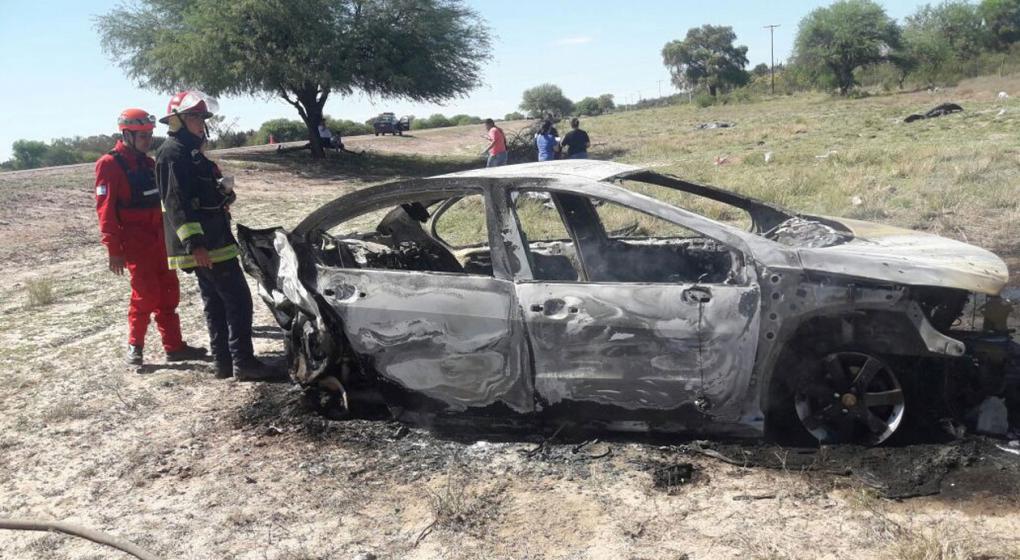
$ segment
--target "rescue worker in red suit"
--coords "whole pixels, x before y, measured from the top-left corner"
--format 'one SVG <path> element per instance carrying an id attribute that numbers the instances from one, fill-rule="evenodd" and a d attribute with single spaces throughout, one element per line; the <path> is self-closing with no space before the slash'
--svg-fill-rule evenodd
<path id="1" fill-rule="evenodd" d="M 142 109 L 125 109 L 117 120 L 122 137 L 113 150 L 97 160 L 95 190 L 101 240 L 108 250 L 109 268 L 115 275 L 123 275 L 124 269 L 128 270 L 132 289 L 128 312 L 129 335 L 126 361 L 131 365 L 142 366 L 144 341 L 151 315 L 154 315 L 168 362 L 198 359 L 205 355 L 205 349 L 192 347 L 183 342 L 176 308 L 179 302 L 179 286 L 176 273 L 167 267 L 159 194 L 154 179 L 154 161 L 145 154 L 151 148 L 155 117 Z"/>
<path id="2" fill-rule="evenodd" d="M 159 120 L 169 126 L 169 136 L 156 153 L 156 181 L 163 204 L 166 251 L 169 267 L 195 274 L 203 302 L 217 378 L 234 377 L 239 380 L 261 380 L 275 378 L 280 375 L 255 357 L 252 340 L 253 305 L 250 291 L 238 260 L 238 247 L 231 228 L 229 206 L 236 198 L 230 181 L 224 179 L 218 167 L 204 155 L 202 149 L 206 139 L 205 121 L 219 108 L 215 100 L 198 91 L 183 91 L 171 98 L 166 115 Z"/>

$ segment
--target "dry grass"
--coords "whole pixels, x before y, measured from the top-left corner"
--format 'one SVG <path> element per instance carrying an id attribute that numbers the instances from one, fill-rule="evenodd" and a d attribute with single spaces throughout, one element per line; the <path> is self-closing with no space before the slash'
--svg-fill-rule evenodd
<path id="1" fill-rule="evenodd" d="M 705 107 L 684 105 L 615 114 L 581 120 L 594 141 L 593 156 L 644 166 L 687 179 L 730 189 L 801 212 L 876 221 L 935 233 L 1011 254 L 1020 252 L 1020 201 L 1015 187 L 1020 177 L 1020 95 L 997 101 L 996 91 L 1020 91 L 1020 76 L 971 80 L 932 96 L 927 93 L 891 94 L 859 99 L 839 99 L 820 94 L 802 94 L 774 98 L 759 103 Z M 660 188 L 625 182 L 624 186 L 738 227 L 747 227 L 749 219 L 734 208 Z M 476 240 L 483 217 L 479 208 L 464 204 L 442 230 L 453 239 Z M 554 213 L 526 200 L 520 213 L 532 223 L 529 239 L 562 238 L 562 227 L 553 222 Z M 903 117 L 949 101 L 961 103 L 965 112 L 905 125 Z M 726 120 L 735 124 L 734 128 L 695 131 L 696 123 Z M 641 231 L 656 236 L 658 225 L 641 220 Z M 435 134 L 468 137 L 471 131 L 449 129 Z M 634 221 L 629 216 L 617 221 Z"/>
<path id="2" fill-rule="evenodd" d="M 50 278 L 37 278 L 26 281 L 26 290 L 28 298 L 28 307 L 32 308 L 50 305 L 56 301 L 56 297 L 54 291 L 54 281 Z"/>

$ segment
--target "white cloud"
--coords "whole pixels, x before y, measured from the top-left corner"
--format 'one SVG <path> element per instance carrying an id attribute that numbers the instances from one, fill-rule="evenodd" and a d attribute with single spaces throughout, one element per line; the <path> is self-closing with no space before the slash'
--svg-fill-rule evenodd
<path id="1" fill-rule="evenodd" d="M 554 44 L 558 46 L 579 45 L 586 44 L 592 42 L 593 38 L 589 36 L 573 36 L 569 37 L 565 37 L 557 40 Z"/>

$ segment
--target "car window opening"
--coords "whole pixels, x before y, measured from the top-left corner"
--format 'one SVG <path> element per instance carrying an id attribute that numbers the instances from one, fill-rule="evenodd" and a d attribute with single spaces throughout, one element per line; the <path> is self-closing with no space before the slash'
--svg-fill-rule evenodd
<path id="1" fill-rule="evenodd" d="M 712 239 L 679 225 L 612 202 L 573 194 L 538 191 L 524 191 L 511 196 L 525 242 L 534 280 L 543 281 L 586 281 L 604 283 L 737 283 L 736 265 L 739 261 L 731 249 Z"/>
<path id="2" fill-rule="evenodd" d="M 493 276 L 485 217 L 485 206 L 481 195 L 472 194 L 459 198 L 457 204 L 461 207 L 436 216 L 443 222 L 435 224 L 452 242 L 465 245 L 459 249 L 448 245 L 446 239 L 430 236 L 427 228 L 434 211 L 443 205 L 440 201 L 406 202 L 384 210 L 358 216 L 335 227 L 329 232 L 320 232 L 317 247 L 318 262 L 326 266 L 355 269 L 377 269 Z"/>

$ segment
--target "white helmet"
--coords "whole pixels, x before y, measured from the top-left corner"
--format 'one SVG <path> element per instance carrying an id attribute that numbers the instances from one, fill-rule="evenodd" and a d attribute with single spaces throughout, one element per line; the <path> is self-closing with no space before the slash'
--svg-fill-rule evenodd
<path id="1" fill-rule="evenodd" d="M 173 115 L 194 114 L 206 119 L 214 115 L 219 109 L 218 103 L 216 99 L 198 90 L 185 90 L 174 95 L 170 100 L 167 107 L 167 114 L 158 121 L 167 124 Z"/>

